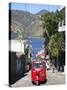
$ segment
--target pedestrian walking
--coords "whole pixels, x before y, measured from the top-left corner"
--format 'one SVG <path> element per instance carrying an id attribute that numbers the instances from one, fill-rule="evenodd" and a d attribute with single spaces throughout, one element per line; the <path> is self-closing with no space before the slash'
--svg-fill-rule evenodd
<path id="1" fill-rule="evenodd" d="M 55 71 L 55 67 L 56 66 L 52 65 L 52 70 L 53 74 Z"/>

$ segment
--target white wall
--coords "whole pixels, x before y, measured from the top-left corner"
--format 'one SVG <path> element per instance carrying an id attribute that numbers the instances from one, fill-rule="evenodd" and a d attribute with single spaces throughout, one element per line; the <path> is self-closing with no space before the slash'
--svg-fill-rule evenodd
<path id="1" fill-rule="evenodd" d="M 24 42 L 22 41 L 14 40 L 10 40 L 9 43 L 9 50 L 15 52 L 19 52 L 24 53 Z"/>

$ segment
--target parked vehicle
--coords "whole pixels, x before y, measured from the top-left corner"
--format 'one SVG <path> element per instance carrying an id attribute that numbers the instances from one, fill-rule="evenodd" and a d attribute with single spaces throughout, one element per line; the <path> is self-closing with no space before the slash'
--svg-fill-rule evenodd
<path id="1" fill-rule="evenodd" d="M 41 82 L 45 82 L 46 80 L 46 64 L 42 61 L 36 61 L 32 63 L 31 76 L 32 83 L 36 83 L 38 86 L 40 83 Z"/>

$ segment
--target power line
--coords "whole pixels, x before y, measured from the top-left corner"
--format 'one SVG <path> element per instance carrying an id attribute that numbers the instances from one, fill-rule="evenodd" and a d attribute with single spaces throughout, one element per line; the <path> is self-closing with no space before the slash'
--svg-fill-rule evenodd
<path id="1" fill-rule="evenodd" d="M 27 3 L 25 3 L 25 4 L 26 16 L 27 18 Z"/>

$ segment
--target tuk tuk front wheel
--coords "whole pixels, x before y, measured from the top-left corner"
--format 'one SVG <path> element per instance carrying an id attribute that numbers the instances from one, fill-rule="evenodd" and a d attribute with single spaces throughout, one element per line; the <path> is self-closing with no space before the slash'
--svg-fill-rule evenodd
<path id="1" fill-rule="evenodd" d="M 32 84 L 34 84 L 34 81 L 32 81 Z"/>
<path id="2" fill-rule="evenodd" d="M 36 81 L 36 85 L 40 85 L 40 82 L 38 81 Z"/>

